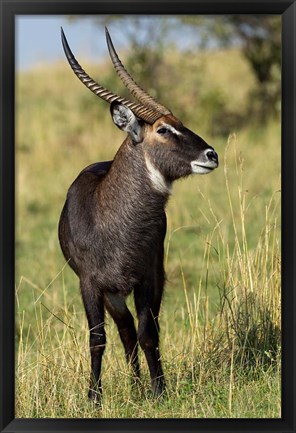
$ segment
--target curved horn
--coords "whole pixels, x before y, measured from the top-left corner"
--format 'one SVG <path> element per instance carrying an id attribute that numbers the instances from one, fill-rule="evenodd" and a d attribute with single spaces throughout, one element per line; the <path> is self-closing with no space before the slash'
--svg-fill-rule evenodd
<path id="1" fill-rule="evenodd" d="M 94 93 L 101 98 L 111 104 L 112 102 L 116 101 L 125 105 L 131 109 L 136 116 L 148 123 L 153 124 L 162 114 L 143 105 L 132 102 L 115 94 L 102 86 L 95 81 L 84 71 L 75 58 L 69 46 L 62 28 L 61 29 L 61 34 L 62 42 L 65 54 L 70 65 L 77 77 L 81 80 L 83 84 L 87 87 Z"/>
<path id="2" fill-rule="evenodd" d="M 108 31 L 107 27 L 105 27 L 106 39 L 109 52 L 112 62 L 117 73 L 124 84 L 127 88 L 135 97 L 138 101 L 154 110 L 158 111 L 164 115 L 171 114 L 171 111 L 167 109 L 167 108 L 160 104 L 137 84 L 127 71 L 120 60 L 112 42 L 110 35 Z"/>

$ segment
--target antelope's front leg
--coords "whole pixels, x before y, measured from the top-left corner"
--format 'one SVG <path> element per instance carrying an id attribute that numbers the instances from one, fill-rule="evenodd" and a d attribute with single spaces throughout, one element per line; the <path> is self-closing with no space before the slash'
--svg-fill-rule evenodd
<path id="1" fill-rule="evenodd" d="M 150 373 L 152 390 L 154 396 L 157 397 L 161 395 L 165 388 L 165 382 L 163 373 L 159 348 L 159 326 L 158 317 L 160 305 L 162 290 L 157 292 L 157 297 L 153 296 L 154 288 L 148 284 L 148 288 L 142 287 L 135 291 L 135 301 L 138 317 L 138 337 L 139 343 L 145 355 L 148 365 Z"/>

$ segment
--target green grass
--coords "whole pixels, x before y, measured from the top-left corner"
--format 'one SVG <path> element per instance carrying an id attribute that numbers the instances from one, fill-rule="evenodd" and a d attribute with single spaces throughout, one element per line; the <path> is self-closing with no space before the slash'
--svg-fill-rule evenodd
<path id="1" fill-rule="evenodd" d="M 280 123 L 272 120 L 265 126 L 251 126 L 231 131 L 229 136 L 211 136 L 204 120 L 210 117 L 211 105 L 200 117 L 189 111 L 185 113 L 188 126 L 202 135 L 220 154 L 220 167 L 209 176 L 196 176 L 175 183 L 174 192 L 167 209 L 168 227 L 165 245 L 165 265 L 168 278 L 160 316 L 162 357 L 167 383 L 167 394 L 157 402 L 151 398 L 148 370 L 142 352 L 140 359 L 143 373 L 139 389 L 132 393 L 129 378 L 130 374 L 115 326 L 110 317 L 106 318 L 107 346 L 103 363 L 104 395 L 101 410 L 94 406 L 86 399 L 89 374 L 88 331 L 76 277 L 66 265 L 58 244 L 57 225 L 67 189 L 82 168 L 95 161 L 111 159 L 125 136 L 112 125 L 107 106 L 86 91 L 64 64 L 19 75 L 17 83 L 17 246 L 16 304 L 17 342 L 16 368 L 17 386 L 16 417 L 84 417 L 213 418 L 217 417 L 276 418 L 281 416 L 280 325 L 281 290 L 280 273 Z M 218 92 L 223 91 L 227 106 L 238 109 L 254 82 L 237 52 L 224 53 L 229 61 L 223 61 L 223 52 L 217 56 L 194 60 L 204 76 L 203 94 L 210 90 L 214 70 L 222 63 L 220 75 L 215 84 Z M 188 105 L 186 87 L 180 82 L 180 93 L 174 96 L 182 112 Z M 235 70 L 245 76 L 238 93 L 233 86 Z M 109 77 L 105 65 L 101 70 L 101 81 Z M 128 298 L 129 307 L 134 311 L 133 300 Z M 178 58 L 169 61 L 178 67 Z M 179 108 L 176 104 L 173 111 L 178 115 Z"/>

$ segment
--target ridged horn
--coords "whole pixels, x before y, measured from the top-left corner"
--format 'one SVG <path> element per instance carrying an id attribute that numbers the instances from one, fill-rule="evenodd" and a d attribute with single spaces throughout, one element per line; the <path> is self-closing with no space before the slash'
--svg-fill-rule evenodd
<path id="1" fill-rule="evenodd" d="M 137 84 L 127 71 L 120 60 L 112 42 L 108 29 L 105 26 L 105 31 L 107 44 L 110 56 L 115 69 L 118 75 L 125 85 L 130 92 L 138 101 L 154 110 L 158 111 L 164 115 L 171 114 L 171 111 L 164 106 L 160 104 L 151 96 Z"/>
<path id="2" fill-rule="evenodd" d="M 153 124 L 156 120 L 162 116 L 163 114 L 144 105 L 135 103 L 131 101 L 121 97 L 110 91 L 104 87 L 99 84 L 88 75 L 82 68 L 75 58 L 70 48 L 62 28 L 61 29 L 61 37 L 64 51 L 67 59 L 73 71 L 83 84 L 87 87 L 94 93 L 101 98 L 106 101 L 110 104 L 115 101 L 123 104 L 130 108 L 137 117 L 143 120 L 148 123 Z"/>

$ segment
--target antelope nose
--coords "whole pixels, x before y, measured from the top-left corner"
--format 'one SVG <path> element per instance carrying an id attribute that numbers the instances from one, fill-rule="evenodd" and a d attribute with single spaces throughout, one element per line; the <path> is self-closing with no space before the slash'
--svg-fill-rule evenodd
<path id="1" fill-rule="evenodd" d="M 218 155 L 214 150 L 210 150 L 206 152 L 206 155 L 210 161 L 212 161 L 218 164 Z"/>

